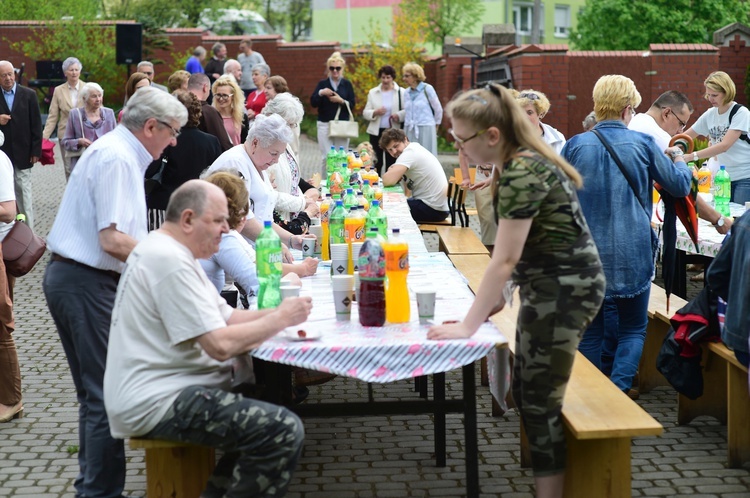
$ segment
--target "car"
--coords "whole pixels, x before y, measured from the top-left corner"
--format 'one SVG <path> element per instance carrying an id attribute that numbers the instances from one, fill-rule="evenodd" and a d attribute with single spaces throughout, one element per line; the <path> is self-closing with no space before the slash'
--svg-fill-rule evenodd
<path id="1" fill-rule="evenodd" d="M 272 27 L 261 15 L 254 11 L 241 9 L 205 9 L 201 15 L 198 27 L 215 35 L 262 35 L 275 33 Z"/>

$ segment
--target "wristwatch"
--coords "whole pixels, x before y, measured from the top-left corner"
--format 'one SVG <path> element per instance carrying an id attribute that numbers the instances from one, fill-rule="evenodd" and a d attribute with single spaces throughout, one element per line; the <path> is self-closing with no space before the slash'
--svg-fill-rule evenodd
<path id="1" fill-rule="evenodd" d="M 713 226 L 718 227 L 723 227 L 725 223 L 725 219 L 723 215 L 720 215 L 720 217 L 717 221 L 717 222 L 713 224 Z"/>

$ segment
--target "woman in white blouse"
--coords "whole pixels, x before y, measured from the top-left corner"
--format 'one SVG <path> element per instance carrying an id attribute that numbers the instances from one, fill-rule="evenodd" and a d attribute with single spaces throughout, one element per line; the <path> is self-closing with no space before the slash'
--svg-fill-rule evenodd
<path id="1" fill-rule="evenodd" d="M 522 108 L 534 127 L 538 129 L 542 138 L 555 152 L 559 154 L 565 144 L 566 140 L 562 133 L 553 127 L 544 123 L 541 121 L 547 114 L 551 106 L 550 102 L 544 93 L 534 90 L 524 90 L 520 92 L 512 91 L 515 97 L 517 102 Z"/>
<path id="2" fill-rule="evenodd" d="M 408 85 L 404 106 L 405 112 L 404 124 L 407 137 L 410 142 L 416 142 L 437 156 L 437 128 L 442 121 L 443 109 L 435 90 L 431 85 L 425 82 L 426 77 L 423 68 L 415 63 L 411 62 L 404 65 L 402 70 L 404 82 Z"/>
<path id="3" fill-rule="evenodd" d="M 400 128 L 405 117 L 404 102 L 404 90 L 395 84 L 396 72 L 392 65 L 385 65 L 379 69 L 378 74 L 381 84 L 373 88 L 369 91 L 366 105 L 362 115 L 369 123 L 367 129 L 377 162 L 376 166 L 379 175 L 396 162 L 393 157 L 380 148 L 379 143 L 380 138 L 385 130 L 391 127 Z"/>

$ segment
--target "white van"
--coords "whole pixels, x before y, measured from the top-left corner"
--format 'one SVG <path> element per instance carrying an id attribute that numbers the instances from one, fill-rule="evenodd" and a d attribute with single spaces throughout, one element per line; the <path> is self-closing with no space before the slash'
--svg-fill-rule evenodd
<path id="1" fill-rule="evenodd" d="M 201 15 L 198 27 L 215 35 L 253 35 L 274 34 L 274 30 L 266 20 L 258 13 L 250 10 L 219 8 L 221 9 L 205 9 Z"/>

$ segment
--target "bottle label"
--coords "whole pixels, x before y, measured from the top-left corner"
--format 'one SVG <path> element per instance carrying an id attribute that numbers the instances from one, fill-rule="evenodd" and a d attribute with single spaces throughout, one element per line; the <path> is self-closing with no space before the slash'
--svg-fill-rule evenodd
<path id="1" fill-rule="evenodd" d="M 282 253 L 279 251 L 275 252 L 271 252 L 268 256 L 268 262 L 272 265 L 277 264 L 281 264 L 282 262 Z"/>
<path id="2" fill-rule="evenodd" d="M 394 272 L 408 271 L 409 267 L 408 256 L 408 250 L 397 250 L 386 251 L 386 267 L 387 271 L 396 271 Z"/>

